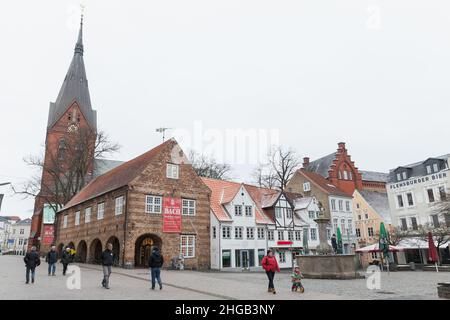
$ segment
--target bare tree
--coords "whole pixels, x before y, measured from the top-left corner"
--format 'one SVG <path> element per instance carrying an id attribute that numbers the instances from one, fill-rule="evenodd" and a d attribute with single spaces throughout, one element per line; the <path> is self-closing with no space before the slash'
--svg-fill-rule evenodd
<path id="1" fill-rule="evenodd" d="M 252 174 L 253 183 L 262 188 L 264 188 L 273 189 L 277 187 L 277 182 L 275 174 L 272 168 L 269 164 L 259 164 L 254 170 Z"/>
<path id="2" fill-rule="evenodd" d="M 26 196 L 41 197 L 55 212 L 69 201 L 92 177 L 94 159 L 103 157 L 107 154 L 118 151 L 120 147 L 117 143 L 112 143 L 104 132 L 96 133 L 87 128 L 79 128 L 79 129 L 65 136 L 58 143 L 57 150 L 48 150 L 46 156 L 30 156 L 24 160 L 26 164 L 36 169 L 37 173 L 20 187 L 13 187 L 14 193 Z"/>
<path id="3" fill-rule="evenodd" d="M 197 174 L 201 177 L 212 178 L 214 179 L 225 180 L 230 178 L 231 166 L 228 164 L 222 164 L 218 163 L 213 157 L 208 157 L 202 154 L 199 154 L 193 150 L 191 150 L 188 156 L 193 168 Z"/>
<path id="4" fill-rule="evenodd" d="M 263 164 L 258 166 L 253 173 L 253 178 L 258 185 L 263 187 L 285 189 L 287 184 L 296 171 L 300 166 L 300 162 L 294 150 L 290 148 L 286 149 L 281 146 L 277 146 L 272 148 L 268 155 L 267 164 Z"/>

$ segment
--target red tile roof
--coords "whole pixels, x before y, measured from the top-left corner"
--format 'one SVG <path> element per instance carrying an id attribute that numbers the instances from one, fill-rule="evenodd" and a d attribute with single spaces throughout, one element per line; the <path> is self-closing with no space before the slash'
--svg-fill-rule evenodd
<path id="1" fill-rule="evenodd" d="M 211 195 L 210 202 L 211 209 L 216 217 L 220 221 L 232 221 L 232 219 L 229 215 L 224 209 L 223 204 L 229 203 L 235 196 L 238 192 L 242 184 L 234 182 L 221 180 L 202 177 L 203 182 L 208 186 L 211 191 Z"/>
<path id="2" fill-rule="evenodd" d="M 65 210 L 69 208 L 93 198 L 122 187 L 128 184 L 143 171 L 153 158 L 163 150 L 163 148 L 172 143 L 176 143 L 176 140 L 170 139 L 147 152 L 137 157 L 118 166 L 102 175 L 99 176 L 89 183 L 82 189 L 66 204 L 62 210 Z"/>
<path id="3" fill-rule="evenodd" d="M 333 195 L 349 197 L 352 197 L 352 195 L 347 193 L 344 191 L 333 185 L 326 179 L 321 175 L 317 173 L 313 172 L 310 172 L 303 169 L 299 169 L 297 172 L 305 176 L 305 177 L 327 193 Z"/>
<path id="4" fill-rule="evenodd" d="M 265 214 L 263 204 L 266 205 L 270 202 L 274 202 L 278 197 L 281 191 L 271 189 L 263 188 L 247 184 L 243 184 L 249 193 L 256 205 L 255 215 L 257 223 L 269 224 L 273 224 L 274 222 L 269 216 Z"/>

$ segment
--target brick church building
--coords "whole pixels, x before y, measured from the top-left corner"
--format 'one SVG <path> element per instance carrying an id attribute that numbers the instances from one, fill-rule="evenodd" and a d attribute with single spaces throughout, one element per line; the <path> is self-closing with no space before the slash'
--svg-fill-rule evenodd
<path id="1" fill-rule="evenodd" d="M 210 267 L 209 229 L 210 225 L 209 196 L 210 190 L 196 174 L 175 140 L 171 139 L 136 158 L 126 162 L 92 158 L 88 161 L 84 187 L 57 212 L 48 205 L 55 202 L 51 192 L 46 193 L 53 184 L 52 178 L 48 173 L 53 161 L 70 142 L 74 132 L 88 131 L 95 138 L 97 134 L 97 113 L 92 107 L 84 62 L 83 23 L 82 17 L 79 32 L 72 60 L 58 95 L 54 103 L 50 103 L 45 145 L 44 168 L 41 181 L 41 190 L 36 198 L 29 242 L 29 246 L 36 245 L 42 253 L 47 252 L 52 244 L 57 245 L 59 250 L 68 245 L 77 251 L 76 260 L 80 262 L 98 262 L 100 252 L 105 249 L 107 242 L 111 242 L 116 255 L 116 264 L 127 267 L 145 266 L 152 248 L 156 246 L 160 248 L 167 261 L 181 254 L 185 257 L 185 267 L 193 269 L 205 269 Z M 94 143 L 88 143 L 88 152 L 94 153 Z"/>

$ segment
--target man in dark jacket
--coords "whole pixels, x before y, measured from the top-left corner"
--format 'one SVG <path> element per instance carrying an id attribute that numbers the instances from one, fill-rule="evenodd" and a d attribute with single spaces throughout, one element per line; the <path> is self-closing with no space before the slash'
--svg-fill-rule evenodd
<path id="1" fill-rule="evenodd" d="M 66 247 L 66 249 L 62 252 L 61 261 L 62 265 L 63 263 L 63 274 L 65 277 L 67 269 L 67 268 L 70 262 L 71 264 L 72 260 L 72 256 L 70 253 L 71 248 L 70 247 Z"/>
<path id="2" fill-rule="evenodd" d="M 164 261 L 164 259 L 159 250 L 156 246 L 149 258 L 149 267 L 151 268 L 151 272 L 152 290 L 156 289 L 155 288 L 155 280 L 157 280 L 161 291 L 162 287 L 162 283 L 160 275 L 160 269 L 163 265 Z"/>
<path id="3" fill-rule="evenodd" d="M 336 254 L 338 250 L 337 239 L 335 234 L 333 234 L 331 238 L 331 242 L 334 253 Z"/>
<path id="4" fill-rule="evenodd" d="M 26 284 L 30 283 L 29 282 L 29 276 L 31 272 L 31 280 L 33 284 L 35 280 L 35 268 L 40 265 L 40 259 L 39 255 L 36 251 L 36 247 L 32 245 L 31 250 L 31 251 L 26 254 L 24 258 L 24 260 L 26 268 Z"/>
<path id="5" fill-rule="evenodd" d="M 109 284 L 109 280 L 111 272 L 111 268 L 114 262 L 114 254 L 112 250 L 114 246 L 110 243 L 108 243 L 107 246 L 106 250 L 102 253 L 101 257 L 103 272 L 104 278 L 103 276 L 102 286 L 106 289 L 110 289 Z"/>
<path id="6" fill-rule="evenodd" d="M 48 264 L 48 273 L 49 277 L 50 275 L 55 276 L 56 268 L 56 264 L 58 259 L 58 255 L 56 251 L 56 247 L 54 246 L 52 246 L 50 251 L 48 252 L 46 257 L 46 261 Z"/>

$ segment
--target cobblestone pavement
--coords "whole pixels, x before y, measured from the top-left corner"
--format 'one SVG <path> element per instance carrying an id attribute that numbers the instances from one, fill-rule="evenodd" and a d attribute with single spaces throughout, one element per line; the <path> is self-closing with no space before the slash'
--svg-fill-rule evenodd
<path id="1" fill-rule="evenodd" d="M 44 261 L 37 270 L 37 279 L 35 284 L 24 285 L 24 278 L 25 269 L 21 257 L 7 256 L 0 256 L 0 299 L 159 299 L 187 299 L 191 300 L 206 299 L 317 299 L 437 299 L 437 282 L 449 282 L 450 273 L 446 272 L 439 273 L 416 271 L 393 272 L 389 275 L 385 272 L 381 274 L 381 290 L 367 290 L 366 279 L 346 280 L 332 280 L 304 279 L 303 283 L 306 290 L 304 294 L 290 292 L 290 282 L 289 273 L 285 272 L 276 275 L 275 284 L 277 291 L 276 295 L 267 293 L 267 279 L 264 273 L 246 273 L 179 271 L 162 270 L 162 277 L 164 287 L 162 291 L 149 289 L 149 272 L 145 269 L 135 269 L 129 270 L 115 267 L 111 276 L 111 290 L 105 290 L 100 285 L 102 274 L 100 266 L 85 264 L 78 264 L 81 268 L 81 290 L 69 290 L 66 286 L 66 281 L 61 274 L 61 267 L 59 263 L 56 277 L 47 277 L 47 265 Z"/>

